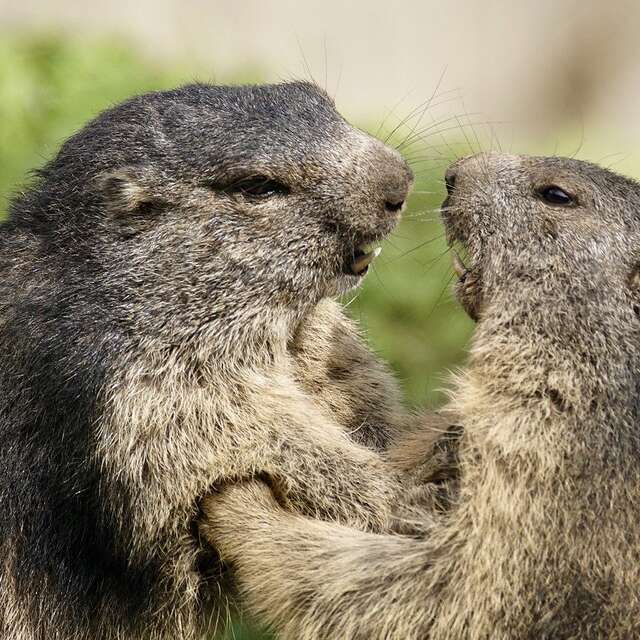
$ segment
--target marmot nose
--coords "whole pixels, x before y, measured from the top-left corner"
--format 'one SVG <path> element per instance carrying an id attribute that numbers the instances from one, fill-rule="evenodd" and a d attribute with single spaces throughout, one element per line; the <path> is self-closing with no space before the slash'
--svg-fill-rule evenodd
<path id="1" fill-rule="evenodd" d="M 447 168 L 445 175 L 445 184 L 448 196 L 451 196 L 455 188 L 457 173 L 457 168 L 455 164 Z"/>
<path id="2" fill-rule="evenodd" d="M 384 214 L 397 214 L 402 208 L 408 197 L 414 181 L 414 175 L 410 167 L 403 157 L 397 151 L 386 146 L 376 139 L 372 139 L 372 145 L 369 168 L 370 182 L 371 186 L 375 187 L 375 197 Z"/>
<path id="3" fill-rule="evenodd" d="M 387 212 L 394 213 L 401 210 L 409 194 L 413 181 L 413 175 L 409 168 L 405 166 L 394 176 L 389 176 L 383 188 L 384 207 Z"/>
<path id="4" fill-rule="evenodd" d="M 404 196 L 392 195 L 390 198 L 389 195 L 385 201 L 385 210 L 392 213 L 400 210 L 404 204 L 406 197 L 406 192 Z"/>

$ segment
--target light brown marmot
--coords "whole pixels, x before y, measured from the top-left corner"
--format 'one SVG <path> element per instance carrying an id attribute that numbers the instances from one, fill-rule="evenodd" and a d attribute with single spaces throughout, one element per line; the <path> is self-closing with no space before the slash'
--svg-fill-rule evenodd
<path id="1" fill-rule="evenodd" d="M 495 155 L 479 155 L 457 162 L 447 173 L 449 196 L 442 211 L 451 244 L 462 246 L 468 258 L 455 260 L 459 278 L 456 291 L 468 312 L 478 320 L 468 365 L 455 381 L 451 403 L 464 429 L 459 449 L 460 493 L 449 511 L 429 527 L 421 539 L 361 532 L 338 524 L 316 521 L 282 510 L 260 483 L 233 486 L 207 500 L 204 529 L 233 566 L 249 609 L 291 640 L 466 640 L 628 640 L 640 637 L 640 184 L 596 166 L 572 159 Z"/>

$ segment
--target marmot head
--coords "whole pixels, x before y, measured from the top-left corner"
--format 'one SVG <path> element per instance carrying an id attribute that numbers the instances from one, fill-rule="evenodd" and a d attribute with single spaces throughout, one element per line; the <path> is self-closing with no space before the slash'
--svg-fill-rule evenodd
<path id="1" fill-rule="evenodd" d="M 247 326 L 287 310 L 299 310 L 327 295 L 339 294 L 358 284 L 375 254 L 370 245 L 385 237 L 396 225 L 414 177 L 399 153 L 350 125 L 339 115 L 327 94 L 312 84 L 298 82 L 267 86 L 220 86 L 198 85 L 136 97 L 105 112 L 62 146 L 58 156 L 39 173 L 40 181 L 28 195 L 14 203 L 14 220 L 62 241 L 47 245 L 63 261 L 65 273 L 78 272 L 81 281 L 96 297 L 101 290 L 106 308 L 120 307 L 123 322 L 134 318 L 137 332 L 192 333 L 218 320 L 225 327 Z"/>
<path id="2" fill-rule="evenodd" d="M 627 298 L 625 313 L 632 317 L 640 277 L 640 185 L 631 180 L 589 163 L 568 158 L 516 156 L 499 154 L 482 154 L 459 160 L 446 173 L 448 196 L 443 205 L 443 215 L 450 243 L 462 245 L 467 258 L 454 260 L 459 279 L 456 291 L 471 316 L 477 317 L 496 292 L 525 287 L 528 295 L 538 290 L 535 302 L 545 298 L 547 306 L 563 299 L 563 305 L 581 300 L 591 305 L 615 295 Z"/>
<path id="3" fill-rule="evenodd" d="M 629 410 L 629 433 L 635 433 L 635 419 L 639 415 L 637 379 L 640 374 L 640 184 L 595 165 L 572 159 L 483 154 L 459 160 L 446 173 L 448 196 L 443 205 L 443 217 L 451 245 L 461 244 L 467 257 L 453 260 L 459 277 L 455 290 L 464 307 L 479 323 L 472 352 L 476 363 L 486 363 L 485 378 L 494 380 L 496 385 L 509 385 L 509 397 L 529 398 L 532 405 L 547 398 L 551 410 L 588 419 L 613 412 L 619 424 L 625 410 Z"/>

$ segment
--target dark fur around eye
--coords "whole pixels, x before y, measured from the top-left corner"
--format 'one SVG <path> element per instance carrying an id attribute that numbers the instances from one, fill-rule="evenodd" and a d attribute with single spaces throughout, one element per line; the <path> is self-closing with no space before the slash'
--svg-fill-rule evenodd
<path id="1" fill-rule="evenodd" d="M 555 185 L 548 185 L 538 189 L 537 192 L 541 199 L 550 204 L 557 206 L 574 206 L 576 202 L 575 198 L 563 189 Z"/>
<path id="2" fill-rule="evenodd" d="M 239 194 L 250 198 L 261 199 L 267 198 L 278 195 L 287 195 L 290 191 L 289 187 L 278 181 L 265 176 L 258 175 L 256 176 L 249 176 L 226 183 L 221 183 L 214 181 L 210 181 L 205 184 L 209 187 L 214 190 L 230 194 Z"/>

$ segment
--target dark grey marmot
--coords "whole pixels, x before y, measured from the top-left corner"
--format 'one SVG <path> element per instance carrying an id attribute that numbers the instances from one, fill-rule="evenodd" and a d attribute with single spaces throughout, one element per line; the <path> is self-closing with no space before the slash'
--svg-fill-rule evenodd
<path id="1" fill-rule="evenodd" d="M 136 97 L 102 114 L 62 146 L 58 155 L 38 173 L 34 184 L 12 202 L 9 220 L 0 227 L 0 637 L 13 640 L 165 638 L 195 639 L 215 625 L 223 599 L 214 552 L 200 540 L 195 523 L 199 499 L 220 482 L 258 475 L 268 480 L 293 509 L 363 528 L 384 528 L 396 486 L 377 451 L 405 421 L 393 379 L 367 349 L 336 303 L 326 299 L 358 285 L 375 254 L 368 246 L 394 229 L 413 180 L 411 172 L 398 153 L 346 123 L 323 90 L 304 82 L 269 86 L 222 87 L 199 85 Z"/>
<path id="2" fill-rule="evenodd" d="M 640 637 L 640 184 L 591 164 L 569 159 L 481 154 L 458 162 L 446 174 L 450 194 L 442 210 L 450 241 L 465 248 L 468 266 L 457 257 L 458 296 L 478 323 L 468 365 L 455 380 L 451 403 L 464 429 L 459 448 L 459 495 L 447 514 L 428 526 L 423 539 L 369 533 L 309 519 L 281 509 L 263 484 L 235 485 L 206 501 L 204 531 L 218 544 L 224 559 L 233 565 L 249 609 L 293 640 L 346 639 L 389 640 L 518 640 L 535 639 L 627 640 Z M 399 457 L 404 460 L 411 452 L 401 443 Z"/>

